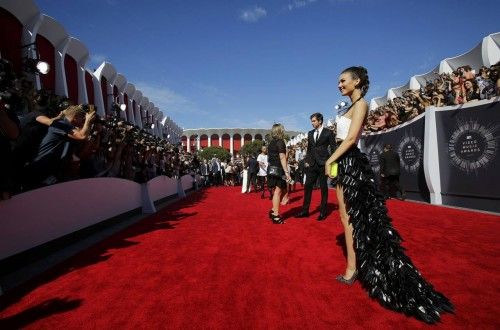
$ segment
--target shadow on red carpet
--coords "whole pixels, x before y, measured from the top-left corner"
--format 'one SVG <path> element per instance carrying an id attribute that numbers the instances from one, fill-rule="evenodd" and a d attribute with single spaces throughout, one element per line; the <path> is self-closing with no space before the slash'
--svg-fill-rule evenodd
<path id="1" fill-rule="evenodd" d="M 326 221 L 318 222 L 319 191 L 314 191 L 310 218 L 296 219 L 290 216 L 301 210 L 302 190 L 291 194 L 291 203 L 281 209 L 288 218 L 286 225 L 273 225 L 266 215 L 272 204 L 257 193 L 241 194 L 239 187 L 217 187 L 195 193 L 83 252 L 30 284 L 27 288 L 8 299 L 2 298 L 3 305 L 0 314 L 0 328 L 19 327 L 34 329 L 93 328 L 252 329 L 286 328 L 301 329 L 362 328 L 366 329 L 407 328 L 424 328 L 428 326 L 412 318 L 387 310 L 371 299 L 358 283 L 349 288 L 333 280 L 345 268 L 345 252 L 342 228 L 337 211 L 334 193 L 330 191 L 330 214 Z M 437 328 L 495 329 L 500 327 L 498 299 L 500 295 L 500 250 L 498 240 L 500 217 L 486 214 L 432 206 L 424 204 L 391 200 L 387 204 L 395 226 L 404 238 L 408 254 L 425 277 L 440 291 L 449 297 L 456 307 L 456 315 L 445 315 Z"/>

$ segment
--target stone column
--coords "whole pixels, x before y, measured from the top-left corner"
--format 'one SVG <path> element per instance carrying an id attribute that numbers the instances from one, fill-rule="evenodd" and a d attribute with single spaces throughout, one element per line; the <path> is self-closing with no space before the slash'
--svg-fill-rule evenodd
<path id="1" fill-rule="evenodd" d="M 211 147 L 211 134 L 207 134 L 208 138 L 208 147 Z"/>
<path id="2" fill-rule="evenodd" d="M 222 141 L 222 136 L 223 135 L 219 134 L 219 146 L 222 147 L 223 146 Z"/>
<path id="3" fill-rule="evenodd" d="M 191 151 L 190 140 L 190 136 L 187 136 L 186 142 L 187 144 L 187 152 L 190 152 Z"/>
<path id="4" fill-rule="evenodd" d="M 255 134 L 253 134 L 252 137 L 252 142 L 256 141 L 255 140 Z"/>
<path id="5" fill-rule="evenodd" d="M 246 134 L 242 134 L 241 137 L 241 147 L 243 147 L 245 141 L 244 140 L 244 135 Z"/>
<path id="6" fill-rule="evenodd" d="M 200 141 L 201 139 L 199 134 L 196 139 L 197 139 L 197 151 L 199 151 L 201 146 L 201 141 Z"/>
<path id="7" fill-rule="evenodd" d="M 233 135 L 230 135 L 230 152 L 232 156 L 234 151 L 233 141 L 234 137 L 233 139 Z"/>

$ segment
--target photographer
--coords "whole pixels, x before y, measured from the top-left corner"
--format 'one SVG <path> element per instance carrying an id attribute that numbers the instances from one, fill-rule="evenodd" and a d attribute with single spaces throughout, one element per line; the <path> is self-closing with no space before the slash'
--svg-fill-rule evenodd
<path id="1" fill-rule="evenodd" d="M 21 133 L 16 141 L 12 144 L 13 148 L 13 159 L 15 166 L 15 176 L 17 182 L 21 182 L 23 174 L 22 170 L 25 165 L 34 158 L 35 158 L 38 152 L 38 148 L 42 140 L 46 135 L 51 124 L 56 120 L 62 118 L 63 114 L 62 109 L 60 110 L 58 105 L 52 105 L 49 101 L 52 96 L 49 95 L 43 91 L 35 97 L 35 110 L 27 114 L 20 118 Z"/>
<path id="2" fill-rule="evenodd" d="M 2 160 L 0 162 L 0 200 L 9 199 L 14 188 L 14 183 L 12 180 L 13 166 L 10 142 L 16 139 L 19 135 L 20 131 L 19 126 L 19 122 L 16 115 L 0 97 L 0 152 L 2 156 Z"/>
<path id="3" fill-rule="evenodd" d="M 158 163 L 156 155 L 154 149 L 147 145 L 146 150 L 145 162 L 146 164 L 146 173 L 147 179 L 148 181 L 156 177 L 157 171 L 157 163 Z"/>
<path id="4" fill-rule="evenodd" d="M 92 127 L 92 131 L 88 138 L 84 143 L 78 154 L 80 161 L 80 178 L 91 178 L 100 176 L 99 174 L 104 170 L 106 166 L 105 149 L 102 145 L 102 139 L 103 125 L 96 119 Z"/>
<path id="5" fill-rule="evenodd" d="M 40 144 L 37 155 L 33 160 L 26 168 L 26 186 L 31 187 L 36 187 L 45 185 L 54 181 L 61 181 L 61 172 L 64 168 L 63 166 L 72 154 L 71 150 L 73 145 L 72 141 L 80 141 L 88 138 L 90 124 L 95 116 L 95 111 L 86 113 L 81 105 L 76 106 L 70 106 L 63 111 L 63 117 L 55 120 L 50 126 L 46 135 Z M 50 177 L 52 181 L 43 181 Z"/>
<path id="6" fill-rule="evenodd" d="M 2 156 L 0 163 L 0 200 L 9 199 L 14 188 L 14 183 L 12 179 L 13 168 L 12 153 L 10 142 L 16 140 L 20 133 L 19 121 L 15 112 L 16 108 L 13 103 L 16 77 L 13 70 L 12 64 L 4 59 L 0 59 L 0 152 Z"/>
<path id="7" fill-rule="evenodd" d="M 118 139 L 113 145 L 113 146 L 108 149 L 108 167 L 104 176 L 109 177 L 120 177 L 122 170 L 122 154 L 127 144 L 122 140 Z"/>
<path id="8" fill-rule="evenodd" d="M 0 97 L 0 127 L 2 142 L 12 140 L 16 140 L 20 133 L 19 121 L 15 113 L 10 109 L 8 105 L 4 103 Z"/>

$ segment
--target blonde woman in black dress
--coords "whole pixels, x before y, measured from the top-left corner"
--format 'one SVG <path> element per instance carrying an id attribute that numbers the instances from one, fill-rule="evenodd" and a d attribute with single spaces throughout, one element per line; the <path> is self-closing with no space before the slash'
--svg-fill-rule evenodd
<path id="1" fill-rule="evenodd" d="M 268 160 L 267 177 L 269 189 L 275 188 L 272 199 L 272 208 L 269 212 L 269 216 L 273 223 L 278 224 L 282 224 L 285 222 L 279 213 L 280 201 L 287 191 L 287 182 L 292 181 L 291 180 L 286 157 L 286 145 L 284 140 L 285 130 L 282 124 L 273 124 L 271 131 L 271 140 L 268 146 Z"/>

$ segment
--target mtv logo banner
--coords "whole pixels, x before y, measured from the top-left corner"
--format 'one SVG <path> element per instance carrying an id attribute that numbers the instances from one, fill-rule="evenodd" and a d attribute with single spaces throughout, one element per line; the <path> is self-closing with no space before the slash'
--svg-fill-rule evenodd
<path id="1" fill-rule="evenodd" d="M 441 189 L 443 204 L 484 209 L 499 212 L 500 208 L 500 159 L 499 155 L 500 139 L 500 102 L 496 102 L 467 108 L 442 111 L 435 111 L 438 142 Z"/>
<path id="2" fill-rule="evenodd" d="M 424 140 L 424 128 L 425 122 L 423 114 L 413 121 L 386 132 L 363 136 L 364 146 L 364 151 L 367 155 L 370 161 L 372 168 L 379 179 L 380 177 L 380 169 L 379 156 L 383 151 L 384 144 L 391 144 L 394 151 L 398 153 L 400 158 L 400 170 L 401 168 L 400 183 L 407 193 L 407 197 L 411 199 L 429 202 L 429 191 L 425 180 L 423 164 Z"/>

